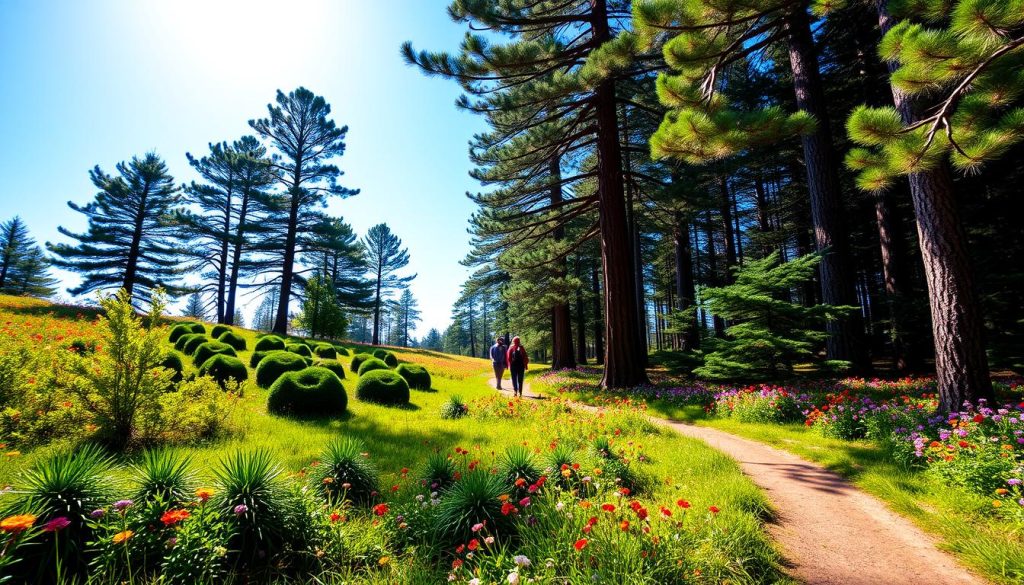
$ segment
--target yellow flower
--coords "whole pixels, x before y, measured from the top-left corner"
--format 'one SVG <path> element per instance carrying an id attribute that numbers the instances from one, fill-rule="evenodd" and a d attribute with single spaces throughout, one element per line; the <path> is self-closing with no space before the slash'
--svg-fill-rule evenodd
<path id="1" fill-rule="evenodd" d="M 12 450 L 14 451 L 10 451 L 5 454 L 8 457 L 17 457 L 21 455 L 21 452 L 16 450 Z"/>
<path id="2" fill-rule="evenodd" d="M 125 542 L 133 536 L 134 532 L 130 530 L 126 530 L 121 532 L 114 535 L 113 540 L 114 544 L 120 544 Z"/>
<path id="3" fill-rule="evenodd" d="M 390 557 L 386 556 L 384 556 L 379 559 L 378 564 L 381 566 L 387 565 L 390 561 Z"/>
<path id="4" fill-rule="evenodd" d="M 595 468 L 593 471 L 594 475 L 598 476 L 602 475 L 603 471 L 599 468 Z"/>
<path id="5" fill-rule="evenodd" d="M 566 478 L 570 477 L 572 472 L 571 469 L 565 469 L 561 471 L 562 476 Z"/>
<path id="6" fill-rule="evenodd" d="M 31 514 L 24 514 L 20 515 L 14 515 L 3 519 L 0 523 L 0 531 L 11 533 L 19 533 L 24 531 L 31 527 L 35 522 L 37 517 Z"/>
<path id="7" fill-rule="evenodd" d="M 214 494 L 215 490 L 211 488 L 198 488 L 196 491 L 196 496 L 200 501 L 205 502 L 211 498 Z"/>
<path id="8" fill-rule="evenodd" d="M 996 508 L 998 508 L 1002 506 L 1002 502 L 998 500 L 994 500 L 992 503 L 992 506 Z"/>

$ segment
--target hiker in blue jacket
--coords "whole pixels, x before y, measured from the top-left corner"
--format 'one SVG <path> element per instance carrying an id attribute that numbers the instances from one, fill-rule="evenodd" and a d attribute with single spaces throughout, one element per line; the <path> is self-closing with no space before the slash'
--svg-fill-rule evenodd
<path id="1" fill-rule="evenodd" d="M 503 338 L 499 337 L 495 340 L 495 344 L 490 349 L 490 354 L 496 382 L 496 388 L 502 390 L 502 380 L 504 372 L 507 366 L 507 361 L 506 350 Z"/>

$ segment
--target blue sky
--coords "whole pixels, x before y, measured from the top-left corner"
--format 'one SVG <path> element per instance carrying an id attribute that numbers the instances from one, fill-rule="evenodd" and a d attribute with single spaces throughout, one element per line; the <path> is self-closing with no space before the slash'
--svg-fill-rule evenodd
<path id="1" fill-rule="evenodd" d="M 424 313 L 419 333 L 448 325 L 450 308 L 468 271 L 457 262 L 468 252 L 467 221 L 473 206 L 463 194 L 478 187 L 468 175 L 467 142 L 474 132 L 482 130 L 482 121 L 453 107 L 460 88 L 452 82 L 426 76 L 404 64 L 398 50 L 403 41 L 412 40 L 418 48 L 456 48 L 465 30 L 447 19 L 444 0 L 400 0 L 386 5 L 356 0 L 89 0 L 0 0 L 0 221 L 20 214 L 39 243 L 60 240 L 57 225 L 82 232 L 86 218 L 68 209 L 67 200 L 85 204 L 95 194 L 86 172 L 96 164 L 111 173 L 116 163 L 153 149 L 165 158 L 178 181 L 194 179 L 184 153 L 202 154 L 210 141 L 232 140 L 250 132 L 247 120 L 264 115 L 277 90 L 305 86 L 329 100 L 336 123 L 349 125 L 346 155 L 339 160 L 344 185 L 361 189 L 360 196 L 331 202 L 329 212 L 342 216 L 361 234 L 376 223 L 387 222 L 408 247 L 412 259 L 409 270 L 420 274 L 411 287 Z M 259 300 L 242 299 L 250 303 L 248 314 Z"/>

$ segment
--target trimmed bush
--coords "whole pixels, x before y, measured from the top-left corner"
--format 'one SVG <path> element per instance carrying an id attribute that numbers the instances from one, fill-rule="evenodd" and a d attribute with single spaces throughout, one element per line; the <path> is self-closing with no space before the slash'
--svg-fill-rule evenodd
<path id="1" fill-rule="evenodd" d="M 228 345 L 239 351 L 245 351 L 247 348 L 247 343 L 244 337 L 234 332 L 229 330 L 216 337 L 219 341 Z"/>
<path id="2" fill-rule="evenodd" d="M 325 360 L 316 365 L 319 367 L 323 367 L 330 370 L 336 374 L 340 379 L 345 379 L 346 375 L 345 370 L 342 364 L 335 360 Z"/>
<path id="3" fill-rule="evenodd" d="M 263 388 L 268 388 L 277 381 L 280 376 L 288 372 L 297 371 L 307 368 L 306 360 L 294 353 L 286 351 L 273 351 L 266 354 L 264 358 L 260 361 L 256 369 L 256 381 L 257 385 Z"/>
<path id="4" fill-rule="evenodd" d="M 174 375 L 171 380 L 173 383 L 177 383 L 183 378 L 184 362 L 180 354 L 176 352 L 168 352 L 161 362 L 161 366 L 173 371 Z"/>
<path id="5" fill-rule="evenodd" d="M 385 370 L 390 369 L 385 362 L 376 358 L 369 358 L 361 363 L 357 372 L 361 376 L 368 372 L 376 370 Z"/>
<path id="6" fill-rule="evenodd" d="M 189 333 L 184 335 L 183 335 L 176 340 L 174 344 L 174 348 L 178 351 L 185 352 L 185 346 L 190 340 L 195 339 L 205 339 L 205 335 L 201 334 L 193 333 Z"/>
<path id="7" fill-rule="evenodd" d="M 215 339 L 219 339 L 222 334 L 232 330 L 227 326 L 222 324 L 218 324 L 213 327 L 211 331 L 211 336 Z"/>
<path id="8" fill-rule="evenodd" d="M 171 343 L 175 343 L 181 336 L 186 335 L 192 333 L 191 325 L 186 324 L 179 324 L 172 327 L 168 335 L 168 341 Z"/>
<path id="9" fill-rule="evenodd" d="M 255 369 L 259 364 L 265 356 L 272 352 L 268 351 L 254 351 L 251 355 L 249 365 L 249 367 Z"/>
<path id="10" fill-rule="evenodd" d="M 194 334 L 198 336 L 191 338 L 183 345 L 183 353 L 193 356 L 199 347 L 204 344 L 211 341 L 206 335 Z"/>
<path id="11" fill-rule="evenodd" d="M 274 414 L 288 414 L 302 416 L 337 415 L 344 413 L 347 406 L 347 395 L 340 379 L 328 369 L 319 367 L 310 367 L 298 371 L 288 372 L 279 377 L 271 386 L 268 401 L 268 411 Z"/>
<path id="12" fill-rule="evenodd" d="M 286 345 L 284 340 L 274 335 L 266 335 L 258 340 L 255 345 L 254 350 L 260 352 L 267 352 L 277 350 L 286 350 Z"/>
<path id="13" fill-rule="evenodd" d="M 286 350 L 293 353 L 300 355 L 304 357 L 312 357 L 312 352 L 308 346 L 302 343 L 287 343 L 286 346 Z"/>
<path id="14" fill-rule="evenodd" d="M 229 379 L 233 379 L 240 383 L 248 379 L 248 371 L 243 362 L 236 357 L 224 354 L 215 354 L 203 363 L 199 370 L 200 375 L 212 377 L 223 388 Z"/>
<path id="15" fill-rule="evenodd" d="M 401 364 L 396 368 L 396 372 L 404 378 L 412 389 L 423 390 L 430 390 L 432 383 L 431 377 L 427 370 L 423 366 L 412 364 Z"/>
<path id="16" fill-rule="evenodd" d="M 231 346 L 218 341 L 209 341 L 198 346 L 192 355 L 196 365 L 204 364 L 207 360 L 215 355 L 228 355 L 236 358 L 237 354 Z"/>
<path id="17" fill-rule="evenodd" d="M 328 359 L 336 359 L 337 355 L 336 349 L 331 345 L 327 343 L 322 343 L 316 345 L 313 349 L 314 352 L 318 357 Z"/>
<path id="18" fill-rule="evenodd" d="M 386 366 L 393 368 L 398 365 L 398 361 L 396 356 L 392 353 L 386 350 L 378 349 L 373 352 L 373 356 L 385 362 Z"/>
<path id="19" fill-rule="evenodd" d="M 365 361 L 374 357 L 370 354 L 366 353 L 359 353 L 354 355 L 351 361 L 351 370 L 357 373 L 361 364 Z"/>
<path id="20" fill-rule="evenodd" d="M 390 369 L 372 370 L 365 375 L 360 374 L 360 378 L 356 387 L 356 395 L 360 400 L 382 404 L 400 405 L 409 403 L 410 393 L 408 383 L 400 376 Z"/>
<path id="21" fill-rule="evenodd" d="M 334 347 L 336 351 L 338 356 L 344 356 L 348 357 L 348 356 L 352 355 L 349 349 L 339 345 L 335 345 Z"/>
<path id="22" fill-rule="evenodd" d="M 199 334 L 206 334 L 206 328 L 204 324 L 200 323 L 190 323 L 191 332 Z"/>

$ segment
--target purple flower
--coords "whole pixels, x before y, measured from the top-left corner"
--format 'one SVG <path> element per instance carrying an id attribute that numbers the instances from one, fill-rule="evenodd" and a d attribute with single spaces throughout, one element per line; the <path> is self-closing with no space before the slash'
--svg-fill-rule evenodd
<path id="1" fill-rule="evenodd" d="M 134 504 L 133 500 L 126 499 L 122 500 L 118 500 L 113 504 L 113 508 L 118 511 L 122 511 Z"/>
<path id="2" fill-rule="evenodd" d="M 244 504 L 240 504 L 234 507 L 234 512 L 236 516 L 242 516 L 248 512 L 248 507 Z"/>
<path id="3" fill-rule="evenodd" d="M 104 509 L 95 509 L 89 514 L 90 518 L 94 519 L 98 519 L 102 518 L 105 514 L 106 513 Z"/>
<path id="4" fill-rule="evenodd" d="M 69 526 L 71 522 L 68 518 L 61 516 L 52 519 L 45 524 L 42 529 L 45 532 L 57 532 Z"/>
<path id="5" fill-rule="evenodd" d="M 1007 484 L 1013 486 L 1020 485 L 1022 484 L 1022 480 L 1018 478 L 1012 478 L 1008 480 L 1007 479 Z"/>

